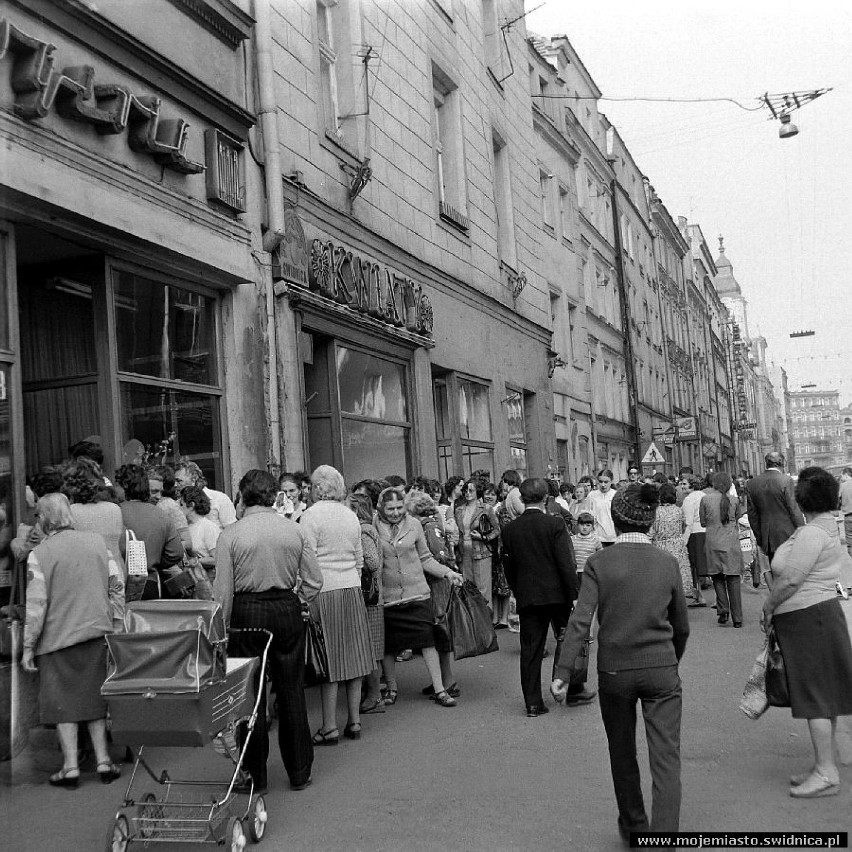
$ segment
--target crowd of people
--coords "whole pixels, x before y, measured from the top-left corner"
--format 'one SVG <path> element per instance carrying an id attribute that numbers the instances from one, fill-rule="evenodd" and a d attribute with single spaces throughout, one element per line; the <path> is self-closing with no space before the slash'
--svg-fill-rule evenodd
<path id="1" fill-rule="evenodd" d="M 121 774 L 107 751 L 104 699 L 99 694 L 105 666 L 104 635 L 121 628 L 126 601 L 192 595 L 219 601 L 231 628 L 265 628 L 273 634 L 268 670 L 273 704 L 267 708 L 267 689 L 243 764 L 257 790 L 266 788 L 270 719 L 277 715 L 279 748 L 292 790 L 311 784 L 314 749 L 361 738 L 361 715 L 384 713 L 398 701 L 397 665 L 418 655 L 425 669 L 423 693 L 440 708 L 455 708 L 463 690 L 454 670 L 452 641 L 440 623 L 453 587 L 469 581 L 489 604 L 494 628 L 521 631 L 521 690 L 530 718 L 548 712 L 541 695 L 541 665 L 548 628 L 565 641 L 552 695 L 570 704 L 588 703 L 597 695 L 571 669 L 598 618 L 600 704 L 608 736 L 622 831 L 676 829 L 679 811 L 680 682 L 676 670 L 688 637 L 687 607 L 707 607 L 711 583 L 718 625 L 743 626 L 741 584 L 760 581 L 759 567 L 745 571 L 743 533 L 771 567 L 763 623 L 774 625 L 788 665 L 793 716 L 808 719 L 815 750 L 814 769 L 791 780 L 791 796 L 833 795 L 839 782 L 830 747 L 836 718 L 852 712 L 852 650 L 837 603 L 838 483 L 818 467 L 801 472 L 797 488 L 767 460 L 767 475 L 745 482 L 719 471 L 701 479 L 685 467 L 678 477 L 644 477 L 635 465 L 619 483 L 606 468 L 573 484 L 522 477 L 508 469 L 495 484 L 486 470 L 446 481 L 393 475 L 347 484 L 338 470 L 323 464 L 311 473 L 250 470 L 241 478 L 235 498 L 209 488 L 199 467 L 190 460 L 168 465 L 125 464 L 107 479 L 99 446 L 82 441 L 63 465 L 32 477 L 34 521 L 11 543 L 14 554 L 29 564 L 23 667 L 40 671 L 40 721 L 57 727 L 64 763 L 49 783 L 70 788 L 79 785 L 78 724 L 86 723 L 102 781 L 107 784 Z M 635 701 L 660 735 L 649 739 L 656 787 L 665 792 L 649 821 L 636 785 Z M 308 620 L 322 628 L 328 669 L 321 685 L 321 724 L 310 730 L 305 695 L 305 645 Z M 228 652 L 238 657 L 259 655 L 260 634 L 242 630 L 232 636 Z M 815 654 L 824 662 L 818 684 L 808 667 Z M 341 690 L 346 722 L 338 721 Z"/>

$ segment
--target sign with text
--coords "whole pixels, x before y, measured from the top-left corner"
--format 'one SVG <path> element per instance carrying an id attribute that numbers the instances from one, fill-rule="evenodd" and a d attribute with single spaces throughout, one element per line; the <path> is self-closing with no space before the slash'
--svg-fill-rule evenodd
<path id="1" fill-rule="evenodd" d="M 694 417 L 682 417 L 675 419 L 675 425 L 677 429 L 678 439 L 682 441 L 697 439 L 698 435 L 697 419 Z"/>

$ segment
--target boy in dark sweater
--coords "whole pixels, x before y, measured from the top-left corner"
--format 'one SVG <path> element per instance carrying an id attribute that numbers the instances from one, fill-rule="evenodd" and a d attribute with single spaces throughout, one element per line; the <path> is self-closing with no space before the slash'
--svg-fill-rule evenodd
<path id="1" fill-rule="evenodd" d="M 588 557 L 580 593 L 567 630 L 551 689 L 555 700 L 564 701 L 573 663 L 589 633 L 596 610 L 599 623 L 597 659 L 601 713 L 608 740 L 612 775 L 619 812 L 618 825 L 622 839 L 629 844 L 630 832 L 677 832 L 681 799 L 680 744 L 682 697 L 678 666 L 690 632 L 677 559 L 653 545 L 646 534 L 652 525 L 659 500 L 655 485 L 634 483 L 614 496 L 611 511 L 618 536 L 614 545 Z M 642 703 L 653 783 L 652 815 L 649 823 L 641 789 L 635 734 L 637 700 Z"/>

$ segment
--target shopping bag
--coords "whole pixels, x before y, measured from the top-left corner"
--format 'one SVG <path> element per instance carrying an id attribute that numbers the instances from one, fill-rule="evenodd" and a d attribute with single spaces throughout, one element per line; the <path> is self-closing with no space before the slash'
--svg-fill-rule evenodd
<path id="1" fill-rule="evenodd" d="M 427 581 L 430 587 L 433 622 L 433 631 L 435 638 L 435 647 L 440 652 L 448 652 L 453 650 L 448 617 L 448 608 L 453 586 L 448 579 L 427 576 Z"/>
<path id="2" fill-rule="evenodd" d="M 743 695 L 739 706 L 742 712 L 751 719 L 759 719 L 770 706 L 768 697 L 766 693 L 766 666 L 768 655 L 768 636 L 762 648 L 755 661 L 753 667 L 743 691 Z"/>
<path id="3" fill-rule="evenodd" d="M 141 599 L 148 579 L 148 569 L 146 547 L 145 542 L 137 538 L 133 530 L 127 528 L 125 543 L 125 563 L 128 574 L 125 591 L 125 600 L 129 602 Z"/>
<path id="4" fill-rule="evenodd" d="M 589 660 L 591 639 L 586 639 L 571 666 L 571 672 L 568 683 L 570 687 L 582 686 L 588 678 Z M 551 680 L 556 679 L 556 673 L 560 660 L 567 628 L 562 628 L 557 638 L 556 648 L 554 653 L 552 675 Z"/>
<path id="5" fill-rule="evenodd" d="M 447 612 L 454 654 L 457 660 L 498 651 L 497 635 L 492 622 L 491 610 L 476 585 L 466 580 L 461 587 L 454 586 L 451 592 Z"/>
<path id="6" fill-rule="evenodd" d="M 328 660 L 322 625 L 311 617 L 306 623 L 305 660 L 305 685 L 313 685 L 324 682 L 328 679 Z"/>
<path id="7" fill-rule="evenodd" d="M 773 629 L 770 629 L 767 638 L 766 689 L 769 706 L 785 708 L 790 707 L 789 690 L 783 656 Z"/>

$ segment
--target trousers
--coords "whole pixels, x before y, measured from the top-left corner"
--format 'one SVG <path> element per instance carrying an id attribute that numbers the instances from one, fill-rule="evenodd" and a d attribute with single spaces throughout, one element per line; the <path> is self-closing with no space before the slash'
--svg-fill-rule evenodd
<path id="1" fill-rule="evenodd" d="M 633 831 L 674 832 L 678 830 L 681 799 L 680 735 L 681 731 L 682 695 L 678 666 L 672 666 L 598 673 L 600 709 L 608 741 L 611 769 L 619 815 L 618 826 L 623 835 Z M 652 815 L 649 823 L 642 793 L 636 746 L 636 701 L 641 702 L 647 740 L 652 781 Z"/>
<path id="2" fill-rule="evenodd" d="M 552 628 L 554 637 L 558 637 L 567 625 L 571 610 L 571 604 L 561 604 L 540 605 L 524 607 L 519 613 L 520 629 L 520 675 L 522 691 L 527 708 L 536 707 L 543 705 L 541 681 L 541 668 L 547 636 L 548 627 Z"/>
<path id="3" fill-rule="evenodd" d="M 271 590 L 263 592 L 235 594 L 231 620 L 231 628 L 260 628 L 270 631 L 273 635 L 267 663 L 268 672 L 278 701 L 278 744 L 284 766 L 292 786 L 304 784 L 310 776 L 314 756 L 304 691 L 305 628 L 299 600 L 294 592 L 287 590 Z M 244 765 L 258 787 L 265 788 L 267 784 L 267 762 L 269 750 L 265 686 L 257 677 L 255 686 L 262 693 L 258 717 L 246 751 Z M 234 656 L 261 656 L 267 640 L 266 634 L 261 632 L 235 632 L 229 641 L 229 653 Z"/>
<path id="4" fill-rule="evenodd" d="M 717 615 L 730 614 L 732 621 L 739 623 L 743 621 L 742 604 L 741 575 L 726 575 L 718 572 L 712 578 L 717 601 L 716 605 Z"/>

